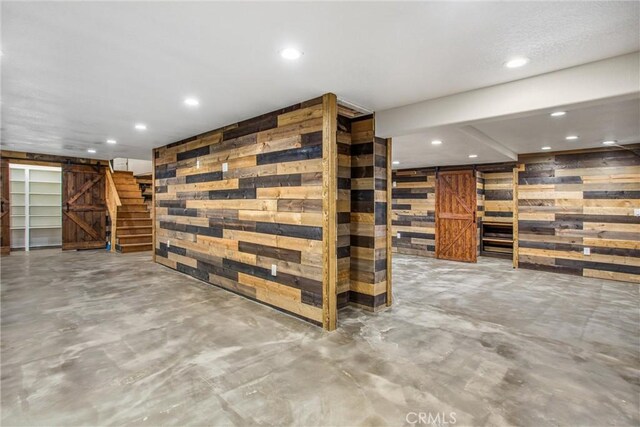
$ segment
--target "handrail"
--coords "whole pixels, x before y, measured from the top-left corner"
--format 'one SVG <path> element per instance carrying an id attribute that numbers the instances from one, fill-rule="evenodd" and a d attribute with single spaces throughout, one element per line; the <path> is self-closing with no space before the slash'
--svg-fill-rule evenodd
<path id="1" fill-rule="evenodd" d="M 113 179 L 112 172 L 109 170 L 107 170 L 107 193 L 111 192 L 113 198 L 115 203 L 115 207 L 122 206 L 122 204 L 120 198 L 117 191 L 117 188 Z"/>
<path id="2" fill-rule="evenodd" d="M 117 215 L 118 207 L 122 206 L 122 205 L 110 168 L 105 168 L 106 180 L 106 202 L 111 220 L 111 251 L 115 253 L 117 241 L 116 239 L 117 225 Z"/>

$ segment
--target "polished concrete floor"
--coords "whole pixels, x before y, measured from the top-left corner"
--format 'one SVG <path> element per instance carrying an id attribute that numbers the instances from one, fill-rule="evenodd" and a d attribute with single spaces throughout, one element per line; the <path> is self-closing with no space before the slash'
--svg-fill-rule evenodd
<path id="1" fill-rule="evenodd" d="M 284 314 L 151 263 L 148 254 L 115 255 L 102 252 L 65 252 L 47 250 L 1 258 L 1 425 L 250 425 L 339 426 L 406 425 L 422 419 L 422 425 L 456 421 L 456 425 L 592 426 L 640 424 L 640 313 L 638 285 L 512 269 L 506 261 L 483 259 L 476 265 L 400 256 L 394 257 L 395 306 L 375 316 L 352 308 L 340 312 L 340 329 L 330 334 Z"/>

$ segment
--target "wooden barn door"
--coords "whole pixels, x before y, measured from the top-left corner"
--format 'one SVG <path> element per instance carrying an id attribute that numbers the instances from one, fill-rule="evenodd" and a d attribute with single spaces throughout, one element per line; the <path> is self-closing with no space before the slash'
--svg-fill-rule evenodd
<path id="1" fill-rule="evenodd" d="M 476 205 L 477 201 L 476 182 L 473 170 L 466 171 L 453 171 L 439 172 L 437 177 L 436 200 L 436 257 L 442 259 L 470 262 L 477 262 L 477 246 Z"/>
<path id="2" fill-rule="evenodd" d="M 62 250 L 104 248 L 106 243 L 106 213 L 105 190 L 105 172 L 103 167 L 97 166 L 73 165 L 63 165 L 62 172 L 62 209 L 63 213 L 62 224 Z"/>
<path id="3" fill-rule="evenodd" d="M 10 253 L 10 238 L 11 234 L 10 223 L 10 202 L 9 169 L 9 163 L 6 159 L 0 160 L 0 255 L 6 255 Z"/>

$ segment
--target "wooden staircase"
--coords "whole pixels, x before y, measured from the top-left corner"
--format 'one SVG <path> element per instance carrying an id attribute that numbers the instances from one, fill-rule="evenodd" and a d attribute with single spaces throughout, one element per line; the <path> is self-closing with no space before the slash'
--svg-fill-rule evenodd
<path id="1" fill-rule="evenodd" d="M 131 171 L 115 171 L 112 175 L 118 195 L 120 199 L 121 205 L 117 206 L 117 215 L 115 231 L 116 243 L 116 251 L 124 253 L 131 252 L 148 251 L 152 250 L 152 222 L 151 213 L 146 205 L 138 184 Z"/>

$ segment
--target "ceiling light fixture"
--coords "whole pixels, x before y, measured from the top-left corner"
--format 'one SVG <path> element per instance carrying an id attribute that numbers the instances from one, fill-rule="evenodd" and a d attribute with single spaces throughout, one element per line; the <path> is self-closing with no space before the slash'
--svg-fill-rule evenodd
<path id="1" fill-rule="evenodd" d="M 394 165 L 398 165 L 401 163 L 398 161 L 393 161 L 392 164 Z"/>
<path id="2" fill-rule="evenodd" d="M 545 146 L 540 148 L 543 150 L 551 150 L 551 147 L 549 146 Z"/>
<path id="3" fill-rule="evenodd" d="M 602 142 L 603 145 L 614 145 L 618 142 L 615 140 L 607 140 Z"/>
<path id="4" fill-rule="evenodd" d="M 282 57 L 288 60 L 295 60 L 300 58 L 303 54 L 304 53 L 299 50 L 294 48 L 286 48 L 280 51 L 281 58 Z"/>
<path id="5" fill-rule="evenodd" d="M 511 59 L 504 63 L 505 68 L 517 68 L 521 67 L 525 65 L 529 62 L 529 59 L 525 57 L 517 57 Z"/>
<path id="6" fill-rule="evenodd" d="M 566 115 L 566 112 L 564 111 L 555 111 L 550 114 L 551 117 L 560 117 Z"/>
<path id="7" fill-rule="evenodd" d="M 434 145 L 441 145 L 442 143 L 442 141 L 440 140 L 435 140 L 431 141 L 431 144 Z"/>
<path id="8" fill-rule="evenodd" d="M 577 140 L 579 137 L 576 135 L 571 135 L 564 138 L 567 140 Z"/>
<path id="9" fill-rule="evenodd" d="M 96 150 L 94 149 L 88 149 L 87 152 L 93 154 L 97 153 L 96 152 Z"/>
<path id="10" fill-rule="evenodd" d="M 142 131 L 147 129 L 147 126 L 145 124 L 141 123 L 139 123 L 135 124 L 135 130 L 140 130 Z"/>
<path id="11" fill-rule="evenodd" d="M 118 142 L 114 139 L 108 139 L 107 138 L 106 143 L 111 144 L 115 144 Z"/>
<path id="12" fill-rule="evenodd" d="M 472 158 L 476 158 L 479 156 L 476 154 L 471 154 L 467 157 Z"/>
<path id="13" fill-rule="evenodd" d="M 190 97 L 184 100 L 184 104 L 191 107 L 194 107 L 199 105 L 199 103 L 198 99 Z"/>

